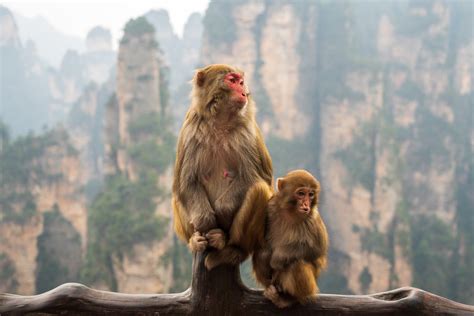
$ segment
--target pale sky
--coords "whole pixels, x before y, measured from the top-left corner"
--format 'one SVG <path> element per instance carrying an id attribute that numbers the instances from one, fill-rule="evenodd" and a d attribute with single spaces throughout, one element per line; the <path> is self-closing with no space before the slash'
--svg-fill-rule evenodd
<path id="1" fill-rule="evenodd" d="M 89 30 L 98 24 L 111 30 L 114 43 L 120 38 L 122 30 L 125 24 L 130 18 L 134 18 L 143 14 L 152 9 L 166 9 L 169 13 L 171 22 L 176 33 L 181 36 L 186 21 L 191 13 L 196 12 L 204 13 L 207 7 L 209 0 L 102 0 L 55 0 L 46 1 L 36 0 L 8 0 L 1 3 L 14 12 L 27 17 L 42 16 L 46 18 L 50 24 L 65 34 L 74 35 L 84 38 Z"/>

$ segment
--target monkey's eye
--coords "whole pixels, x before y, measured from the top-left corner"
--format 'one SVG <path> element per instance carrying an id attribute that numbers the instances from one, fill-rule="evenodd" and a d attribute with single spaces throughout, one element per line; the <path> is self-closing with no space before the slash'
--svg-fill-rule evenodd
<path id="1" fill-rule="evenodd" d="M 298 191 L 297 194 L 299 197 L 304 197 L 305 196 L 305 192 L 303 191 Z"/>
<path id="2" fill-rule="evenodd" d="M 235 77 L 231 77 L 230 79 L 231 83 L 236 83 L 236 81 Z"/>
<path id="3" fill-rule="evenodd" d="M 309 195 L 310 198 L 313 199 L 315 195 L 315 193 L 314 192 L 310 192 Z"/>

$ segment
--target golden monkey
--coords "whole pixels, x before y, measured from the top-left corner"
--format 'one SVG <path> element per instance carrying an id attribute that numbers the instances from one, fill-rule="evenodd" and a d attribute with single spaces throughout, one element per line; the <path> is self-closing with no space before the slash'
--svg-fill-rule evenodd
<path id="1" fill-rule="evenodd" d="M 297 170 L 289 173 L 283 178 L 277 179 L 278 192 L 271 198 L 268 204 L 268 213 L 265 243 L 261 248 L 255 251 L 253 258 L 253 268 L 256 279 L 265 286 L 264 295 L 280 308 L 286 307 L 297 301 L 303 304 L 314 299 L 318 292 L 317 279 L 321 270 L 325 267 L 328 249 L 328 236 L 326 228 L 320 216 L 317 208 L 320 184 L 310 173 L 304 170 Z"/>
<path id="2" fill-rule="evenodd" d="M 242 71 L 227 65 L 215 64 L 198 70 L 193 79 L 192 101 L 179 135 L 175 167 L 172 199 L 174 215 L 174 226 L 178 236 L 187 242 L 192 251 L 202 251 L 209 247 L 212 250 L 205 259 L 206 268 L 211 269 L 220 264 L 237 264 L 243 261 L 255 248 L 257 244 L 263 242 L 263 231 L 266 205 L 272 193 L 272 162 L 255 119 L 255 105 L 252 100 Z"/>

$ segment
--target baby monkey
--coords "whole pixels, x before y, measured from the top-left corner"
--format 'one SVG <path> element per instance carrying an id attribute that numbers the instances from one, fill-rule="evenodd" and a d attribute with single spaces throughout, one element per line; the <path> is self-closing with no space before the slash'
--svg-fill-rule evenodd
<path id="1" fill-rule="evenodd" d="M 265 286 L 264 295 L 280 308 L 289 306 L 296 302 L 303 304 L 313 301 L 318 292 L 317 279 L 321 271 L 325 267 L 328 249 L 328 234 L 317 208 L 320 184 L 310 173 L 304 170 L 296 170 L 288 173 L 285 177 L 277 179 L 278 192 L 269 200 L 265 238 L 265 244 L 253 254 L 253 268 L 256 280 Z"/>

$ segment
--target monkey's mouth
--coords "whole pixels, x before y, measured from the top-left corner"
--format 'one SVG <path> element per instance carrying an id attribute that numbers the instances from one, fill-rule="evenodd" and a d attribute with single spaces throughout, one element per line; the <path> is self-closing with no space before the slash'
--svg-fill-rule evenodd
<path id="1" fill-rule="evenodd" d="M 309 214 L 310 212 L 310 208 L 300 208 L 298 209 L 300 213 L 305 214 Z"/>
<path id="2" fill-rule="evenodd" d="M 246 95 L 243 94 L 242 96 L 236 96 L 233 100 L 233 102 L 235 106 L 238 110 L 240 110 L 246 106 L 248 102 Z"/>

